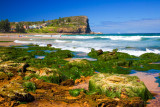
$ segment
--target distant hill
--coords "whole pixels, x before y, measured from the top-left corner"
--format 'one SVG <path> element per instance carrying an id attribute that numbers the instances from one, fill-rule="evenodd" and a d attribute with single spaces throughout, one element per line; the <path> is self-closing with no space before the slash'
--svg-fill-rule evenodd
<path id="1" fill-rule="evenodd" d="M 70 17 L 65 17 L 53 20 L 44 21 L 43 19 L 43 21 L 31 22 L 20 22 L 23 23 L 27 33 L 89 33 L 91 32 L 88 19 L 87 16 L 72 16 Z M 14 26 L 17 24 L 15 23 L 10 24 L 13 26 Z"/>

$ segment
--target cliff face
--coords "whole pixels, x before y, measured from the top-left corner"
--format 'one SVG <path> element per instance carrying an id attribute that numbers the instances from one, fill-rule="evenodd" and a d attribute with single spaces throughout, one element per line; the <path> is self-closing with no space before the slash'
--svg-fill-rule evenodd
<path id="1" fill-rule="evenodd" d="M 67 24 L 71 26 L 62 26 L 64 25 L 59 26 L 59 29 L 58 27 L 57 32 L 62 33 L 90 33 L 91 32 L 89 24 L 89 21 L 87 17 L 85 16 L 75 16 L 71 17 L 65 17 L 64 20 L 70 20 L 70 22 L 63 23 L 63 24 Z"/>

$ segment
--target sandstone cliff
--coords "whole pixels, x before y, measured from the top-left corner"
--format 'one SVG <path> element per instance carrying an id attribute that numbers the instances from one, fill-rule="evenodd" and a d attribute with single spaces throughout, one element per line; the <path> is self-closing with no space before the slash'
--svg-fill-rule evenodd
<path id="1" fill-rule="evenodd" d="M 72 26 L 63 26 L 65 27 L 61 26 L 61 27 L 57 29 L 57 32 L 62 33 L 90 33 L 91 32 L 89 24 L 89 21 L 87 17 L 85 16 L 75 16 L 71 17 L 65 17 L 64 20 L 69 20 L 71 21 L 66 23 L 66 24 L 70 24 L 71 25 L 72 23 Z"/>

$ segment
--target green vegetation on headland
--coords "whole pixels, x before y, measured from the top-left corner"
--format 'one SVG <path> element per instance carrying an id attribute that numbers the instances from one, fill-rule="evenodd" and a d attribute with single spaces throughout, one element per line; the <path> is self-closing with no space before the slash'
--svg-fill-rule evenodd
<path id="1" fill-rule="evenodd" d="M 103 52 L 102 50 L 98 50 L 92 49 L 90 53 L 88 54 L 89 56 L 97 59 L 97 61 L 90 61 L 82 59 L 78 59 L 69 61 L 64 60 L 67 58 L 71 58 L 74 56 L 71 51 L 67 50 L 62 50 L 58 48 L 50 47 L 48 44 L 48 47 L 40 47 L 36 45 L 30 45 L 26 46 L 20 46 L 4 47 L 0 47 L 0 81 L 8 81 L 14 79 L 10 84 L 4 85 L 0 91 L 0 95 L 11 98 L 13 100 L 24 102 L 29 102 L 39 98 L 33 97 L 36 92 L 43 94 L 43 98 L 52 99 L 52 100 L 69 102 L 82 101 L 87 101 L 89 105 L 100 105 L 105 104 L 115 106 L 119 105 L 124 106 L 137 106 L 137 104 L 144 107 L 144 102 L 153 97 L 147 89 L 142 81 L 140 81 L 138 77 L 125 75 L 130 73 L 131 70 L 143 70 L 156 69 L 160 70 L 160 64 L 155 64 L 151 62 L 160 62 L 160 54 L 148 53 L 144 54 L 138 57 L 124 53 L 118 52 L 117 48 L 110 52 Z M 72 86 L 79 81 L 83 81 L 82 77 L 87 77 L 91 76 L 89 83 L 89 90 L 81 89 L 68 89 L 67 86 Z M 70 95 L 75 98 L 69 100 L 66 96 Z M 96 70 L 98 74 L 94 74 Z M 61 97 L 56 97 L 57 94 Z M 116 98 L 120 99 L 117 102 Z M 46 91 L 45 95 L 43 91 Z M 29 94 L 33 92 L 34 94 Z"/>
<path id="2" fill-rule="evenodd" d="M 59 19 L 45 21 L 29 22 L 9 22 L 8 19 L 0 21 L 0 32 L 4 33 L 9 32 L 26 33 L 89 33 L 91 32 L 88 20 L 89 19 L 85 16 L 73 16 L 71 17 L 65 17 L 63 18 L 59 17 Z"/>

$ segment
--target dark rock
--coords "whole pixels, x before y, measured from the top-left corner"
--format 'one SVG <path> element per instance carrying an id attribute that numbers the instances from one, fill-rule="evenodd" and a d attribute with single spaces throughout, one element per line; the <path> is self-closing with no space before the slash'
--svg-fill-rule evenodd
<path id="1" fill-rule="evenodd" d="M 47 47 L 51 47 L 53 45 L 51 44 L 47 44 Z"/>
<path id="2" fill-rule="evenodd" d="M 26 63 L 21 63 L 19 67 L 18 72 L 19 70 L 23 73 L 26 72 L 26 68 L 30 66 Z"/>
<path id="3" fill-rule="evenodd" d="M 103 50 L 101 49 L 96 51 L 98 52 L 98 56 L 99 55 L 103 54 Z"/>
<path id="4" fill-rule="evenodd" d="M 60 85 L 65 86 L 71 86 L 75 84 L 76 83 L 72 80 L 74 79 L 69 79 L 60 83 L 62 84 Z"/>

